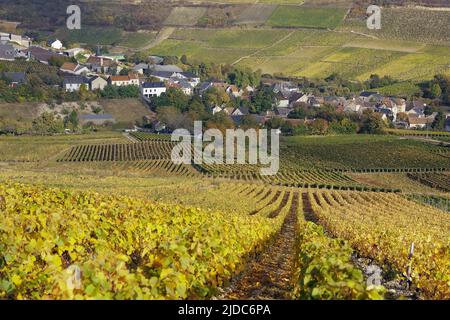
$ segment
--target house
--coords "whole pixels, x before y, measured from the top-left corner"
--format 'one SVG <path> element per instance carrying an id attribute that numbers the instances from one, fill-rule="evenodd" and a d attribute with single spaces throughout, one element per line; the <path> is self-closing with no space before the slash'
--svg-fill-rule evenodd
<path id="1" fill-rule="evenodd" d="M 321 107 L 321 103 L 318 98 L 317 98 L 313 96 L 311 96 L 308 100 L 308 104 L 313 107 L 316 108 L 317 108 Z"/>
<path id="2" fill-rule="evenodd" d="M 17 52 L 15 48 L 10 44 L 0 44 L 0 60 L 9 61 L 14 61 L 17 55 Z"/>
<path id="3" fill-rule="evenodd" d="M 63 49 L 63 43 L 59 40 L 57 39 L 53 39 L 49 41 L 48 44 L 52 49 L 59 50 Z"/>
<path id="4" fill-rule="evenodd" d="M 353 98 L 353 99 L 346 101 L 346 103 L 344 105 L 344 112 L 349 112 L 354 113 L 363 111 L 362 110 L 362 101 L 359 99 L 357 99 Z"/>
<path id="5" fill-rule="evenodd" d="M 406 113 L 410 116 L 424 117 L 425 115 L 425 109 L 427 105 L 426 103 L 420 100 L 413 100 L 409 105 L 406 110 Z"/>
<path id="6" fill-rule="evenodd" d="M 379 94 L 379 92 L 367 91 L 362 91 L 359 97 L 362 101 L 369 102 L 377 99 L 382 97 Z"/>
<path id="7" fill-rule="evenodd" d="M 428 116 L 423 115 L 419 116 L 415 114 L 408 114 L 408 118 L 409 128 L 412 129 L 422 129 L 431 126 L 435 119 L 438 114 L 437 112 L 434 113 Z"/>
<path id="8" fill-rule="evenodd" d="M 173 72 L 180 73 L 184 71 L 179 67 L 174 65 L 167 65 L 151 64 L 153 65 L 149 65 L 149 69 L 153 72 L 170 72 L 175 73 Z"/>
<path id="9" fill-rule="evenodd" d="M 289 97 L 290 95 L 291 94 L 295 92 L 299 92 L 299 88 L 291 83 L 289 82 L 278 82 L 273 85 L 273 89 L 274 93 L 277 93 L 281 92 L 285 97 Z"/>
<path id="10" fill-rule="evenodd" d="M 223 107 L 220 106 L 216 106 L 212 108 L 211 111 L 213 115 L 223 111 Z"/>
<path id="11" fill-rule="evenodd" d="M 184 79 L 175 78 L 171 78 L 167 80 L 167 85 L 170 87 L 175 88 L 180 90 L 186 95 L 192 95 L 194 91 L 194 88 L 191 83 Z"/>
<path id="12" fill-rule="evenodd" d="M 11 42 L 16 44 L 24 48 L 26 48 L 30 47 L 32 42 L 30 38 L 19 35 L 8 33 L 6 33 L 0 32 L 0 42 Z"/>
<path id="13" fill-rule="evenodd" d="M 89 79 L 89 89 L 92 91 L 99 90 L 103 90 L 108 84 L 108 82 L 103 78 L 99 76 L 95 76 Z"/>
<path id="14" fill-rule="evenodd" d="M 89 82 L 88 79 L 83 76 L 72 75 L 70 76 L 65 76 L 63 82 L 63 88 L 64 88 L 66 92 L 72 92 L 79 91 L 81 87 L 81 86 L 85 85 L 88 89 Z"/>
<path id="15" fill-rule="evenodd" d="M 89 72 L 89 69 L 85 66 L 69 62 L 65 62 L 61 67 L 60 70 L 61 72 L 77 75 L 85 74 Z"/>
<path id="16" fill-rule="evenodd" d="M 249 115 L 249 111 L 248 108 L 242 107 L 238 107 L 240 108 L 236 108 L 231 112 L 231 116 L 242 116 Z"/>
<path id="17" fill-rule="evenodd" d="M 75 57 L 79 54 L 84 52 L 85 50 L 81 48 L 71 48 L 73 49 L 68 49 L 63 51 L 63 54 L 68 57 Z"/>
<path id="18" fill-rule="evenodd" d="M 24 50 L 25 53 L 29 55 L 30 58 L 34 59 L 39 62 L 48 65 L 51 58 L 55 57 L 59 57 L 62 56 L 58 54 L 53 52 L 39 47 L 33 46 L 28 49 Z"/>
<path id="19" fill-rule="evenodd" d="M 108 59 L 112 60 L 116 63 L 123 61 L 127 60 L 126 59 L 124 54 L 120 54 L 116 53 L 117 54 L 108 54 L 98 55 L 98 57 L 106 59 Z"/>
<path id="20" fill-rule="evenodd" d="M 136 73 L 143 75 L 149 68 L 149 65 L 145 63 L 141 63 L 134 66 L 132 70 Z"/>
<path id="21" fill-rule="evenodd" d="M 279 91 L 276 96 L 276 101 L 277 99 L 276 106 L 278 108 L 285 108 L 289 107 L 289 97 L 287 97 L 280 91 Z"/>
<path id="22" fill-rule="evenodd" d="M 162 93 L 166 93 L 166 87 L 164 83 L 162 82 L 143 82 L 141 89 L 141 95 L 147 98 L 156 97 L 160 97 Z"/>
<path id="23" fill-rule="evenodd" d="M 282 118 L 287 118 L 288 116 L 293 110 L 292 108 L 277 108 L 276 113 L 276 115 Z"/>
<path id="24" fill-rule="evenodd" d="M 112 68 L 116 66 L 115 62 L 111 59 L 100 57 L 94 56 L 90 56 L 86 62 L 85 65 L 92 71 L 98 73 L 108 73 Z"/>
<path id="25" fill-rule="evenodd" d="M 84 115 L 80 115 L 79 118 L 81 125 L 99 125 L 112 124 L 116 122 L 114 117 L 110 114 L 86 114 Z"/>
<path id="26" fill-rule="evenodd" d="M 292 107 L 293 107 L 298 104 L 303 103 L 307 104 L 310 97 L 309 95 L 301 93 L 302 92 L 293 92 L 289 97 L 289 106 Z"/>
<path id="27" fill-rule="evenodd" d="M 4 72 L 3 74 L 2 72 L 2 77 L 6 79 L 9 83 L 10 88 L 11 87 L 15 87 L 22 84 L 25 84 L 27 80 L 26 75 L 25 73 L 21 72 Z"/>
<path id="28" fill-rule="evenodd" d="M 241 97 L 242 97 L 244 91 L 238 88 L 238 87 L 234 85 L 230 85 L 226 90 L 227 93 L 231 96 L 236 98 Z"/>
<path id="29" fill-rule="evenodd" d="M 391 109 L 387 108 L 380 108 L 376 109 L 376 112 L 381 114 L 382 115 L 382 119 L 386 122 L 389 120 L 391 121 L 395 121 L 396 119 L 396 117 Z"/>
<path id="30" fill-rule="evenodd" d="M 200 77 L 197 76 L 192 73 L 188 72 L 182 72 L 160 71 L 152 71 L 149 75 L 155 78 L 156 78 L 161 81 L 169 81 L 170 79 L 175 80 L 184 80 L 188 82 L 189 82 L 192 87 L 197 87 L 200 83 Z"/>
<path id="31" fill-rule="evenodd" d="M 223 109 L 223 112 L 226 114 L 231 116 L 235 110 L 235 108 L 233 107 L 227 107 Z"/>
<path id="32" fill-rule="evenodd" d="M 225 90 L 227 86 L 228 85 L 224 82 L 219 80 L 211 79 L 208 81 L 206 81 L 199 84 L 196 89 L 197 89 L 197 92 L 201 95 L 208 90 L 212 88 L 223 89 Z"/>
<path id="33" fill-rule="evenodd" d="M 132 85 L 139 86 L 139 78 L 135 75 L 131 75 L 133 74 L 126 76 L 120 76 L 122 75 L 116 76 L 110 76 L 108 82 L 110 85 L 117 86 L 127 86 Z"/>

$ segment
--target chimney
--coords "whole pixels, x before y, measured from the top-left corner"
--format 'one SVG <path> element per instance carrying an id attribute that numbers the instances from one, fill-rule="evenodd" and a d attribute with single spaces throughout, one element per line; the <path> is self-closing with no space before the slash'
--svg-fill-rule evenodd
<path id="1" fill-rule="evenodd" d="M 100 64 L 102 68 L 104 63 L 102 56 L 100 59 Z"/>

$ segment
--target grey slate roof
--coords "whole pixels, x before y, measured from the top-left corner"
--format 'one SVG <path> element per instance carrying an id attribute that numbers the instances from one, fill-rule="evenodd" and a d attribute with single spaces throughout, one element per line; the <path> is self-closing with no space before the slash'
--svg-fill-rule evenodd
<path id="1" fill-rule="evenodd" d="M 107 120 L 114 119 L 114 117 L 110 114 L 84 114 L 86 115 L 81 115 L 78 117 L 82 120 Z"/>
<path id="2" fill-rule="evenodd" d="M 87 77 L 79 76 L 65 76 L 64 79 L 63 83 L 64 85 L 69 84 L 85 84 L 89 83 L 89 79 L 85 78 Z"/>
<path id="3" fill-rule="evenodd" d="M 16 52 L 13 46 L 9 44 L 0 44 L 0 60 L 14 60 L 16 55 Z"/>
<path id="4" fill-rule="evenodd" d="M 142 84 L 142 87 L 145 88 L 165 88 L 165 84 L 162 82 L 146 82 Z"/>
<path id="5" fill-rule="evenodd" d="M 14 83 L 17 83 L 22 84 L 26 82 L 26 74 L 22 72 L 4 72 L 3 75 L 5 78 Z"/>
<path id="6" fill-rule="evenodd" d="M 51 51 L 38 47 L 33 46 L 28 49 L 24 50 L 24 52 L 30 53 L 32 57 L 33 57 L 39 61 L 42 61 L 47 62 L 53 57 L 57 57 L 61 56 Z"/>

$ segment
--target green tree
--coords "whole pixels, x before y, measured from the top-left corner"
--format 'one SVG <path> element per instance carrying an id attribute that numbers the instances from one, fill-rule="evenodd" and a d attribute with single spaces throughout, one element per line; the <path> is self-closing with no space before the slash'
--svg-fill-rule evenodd
<path id="1" fill-rule="evenodd" d="M 67 116 L 66 121 L 66 127 L 71 128 L 69 129 L 75 130 L 77 129 L 79 125 L 79 121 L 78 114 L 76 110 L 72 110 L 72 112 Z"/>
<path id="2" fill-rule="evenodd" d="M 431 97 L 431 98 L 435 99 L 436 98 L 440 98 L 442 94 L 442 90 L 438 83 L 434 83 L 431 87 L 430 91 Z"/>
<path id="3" fill-rule="evenodd" d="M 382 118 L 382 115 L 379 113 L 375 113 L 372 109 L 368 109 L 364 111 L 364 112 L 361 119 L 360 132 L 360 133 L 369 134 L 380 134 L 384 133 L 384 129 L 386 125 Z"/>
<path id="4" fill-rule="evenodd" d="M 446 119 L 445 115 L 441 112 L 438 112 L 438 113 L 435 118 L 432 124 L 432 128 L 435 130 L 444 130 L 445 126 Z"/>

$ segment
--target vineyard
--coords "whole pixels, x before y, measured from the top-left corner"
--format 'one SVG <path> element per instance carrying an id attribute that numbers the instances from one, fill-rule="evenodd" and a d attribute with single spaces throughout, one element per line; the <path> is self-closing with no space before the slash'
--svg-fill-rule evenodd
<path id="1" fill-rule="evenodd" d="M 408 177 L 412 179 L 420 182 L 430 187 L 438 189 L 443 191 L 450 192 L 450 174 L 448 173 L 410 173 L 409 172 Z"/>
<path id="2" fill-rule="evenodd" d="M 450 263 L 450 245 L 448 236 L 450 231 L 450 215 L 440 210 L 420 205 L 393 194 L 353 193 L 331 192 L 310 192 L 309 197 L 315 217 L 325 228 L 335 236 L 345 238 L 357 252 L 365 257 L 369 257 L 382 265 L 386 263 L 400 274 L 404 274 L 409 282 L 421 290 L 427 298 L 449 299 L 450 293 L 448 284 Z M 410 253 L 412 244 L 414 244 L 414 254 Z"/>
<path id="3" fill-rule="evenodd" d="M 251 287 L 229 286 L 235 276 L 250 269 L 246 269 L 260 251 L 264 255 L 267 249 L 275 250 L 270 239 L 284 240 L 281 230 L 290 226 L 295 240 L 297 231 L 303 240 L 294 246 L 289 259 L 297 271 L 290 270 L 292 285 L 287 286 L 286 297 L 306 299 L 381 299 L 384 291 L 381 287 L 366 287 L 362 272 L 350 263 L 351 249 L 340 240 L 329 239 L 320 227 L 305 221 L 301 213 L 301 195 L 292 189 L 272 189 L 269 197 L 263 197 L 265 190 L 247 185 L 237 185 L 232 192 L 247 195 L 243 202 L 256 201 L 260 211 L 246 214 L 203 210 L 159 203 L 123 196 L 115 196 L 9 183 L 0 185 L 1 204 L 3 213 L 0 264 L 1 275 L 0 297 L 15 299 L 205 299 L 229 287 L 234 295 L 245 295 Z M 325 268 L 317 269 L 314 264 L 325 257 Z M 339 279 L 341 285 L 336 287 L 333 283 Z M 319 244 L 320 252 L 312 249 Z M 70 205 L 70 211 L 60 204 Z"/>
<path id="4" fill-rule="evenodd" d="M 141 143 L 119 144 L 89 145 L 74 146 L 57 161 L 81 162 L 98 161 L 126 161 L 149 160 L 170 160 L 172 149 L 175 144 L 170 142 L 143 142 Z"/>

